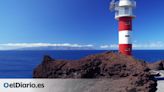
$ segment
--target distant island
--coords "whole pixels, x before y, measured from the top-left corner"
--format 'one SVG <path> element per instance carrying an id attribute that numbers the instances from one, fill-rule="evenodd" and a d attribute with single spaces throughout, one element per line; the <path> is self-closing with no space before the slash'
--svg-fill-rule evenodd
<path id="1" fill-rule="evenodd" d="M 27 47 L 16 49 L 14 50 L 96 50 L 92 47 L 78 47 L 64 46 L 43 46 L 45 47 L 42 46 L 40 47 Z"/>

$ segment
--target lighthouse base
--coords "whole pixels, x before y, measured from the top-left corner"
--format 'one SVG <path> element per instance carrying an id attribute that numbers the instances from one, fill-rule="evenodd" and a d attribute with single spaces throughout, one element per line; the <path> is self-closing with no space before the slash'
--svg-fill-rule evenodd
<path id="1" fill-rule="evenodd" d="M 119 44 L 119 52 L 126 55 L 132 55 L 132 44 Z"/>

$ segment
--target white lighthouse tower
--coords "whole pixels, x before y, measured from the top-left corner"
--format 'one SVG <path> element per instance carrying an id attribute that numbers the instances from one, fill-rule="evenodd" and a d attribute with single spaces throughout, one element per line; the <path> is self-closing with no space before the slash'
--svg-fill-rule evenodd
<path id="1" fill-rule="evenodd" d="M 133 10 L 136 6 L 136 2 L 133 0 L 121 0 L 117 1 L 113 0 L 112 1 L 110 4 L 110 9 L 111 11 L 115 11 L 115 19 L 118 20 L 119 24 L 118 22 L 119 26 L 118 24 L 119 36 L 119 52 L 126 55 L 132 55 L 132 39 L 131 41 L 132 35 L 132 19 L 136 17 L 135 16 L 133 13 Z"/>

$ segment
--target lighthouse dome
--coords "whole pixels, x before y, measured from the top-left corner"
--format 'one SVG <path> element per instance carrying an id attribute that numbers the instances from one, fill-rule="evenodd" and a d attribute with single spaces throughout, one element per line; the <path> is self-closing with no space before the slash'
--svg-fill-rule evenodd
<path id="1" fill-rule="evenodd" d="M 135 7 L 136 6 L 136 2 L 133 0 L 120 0 L 119 3 L 118 7 L 119 5 L 120 7 L 122 6 L 125 7 L 123 6 Z"/>

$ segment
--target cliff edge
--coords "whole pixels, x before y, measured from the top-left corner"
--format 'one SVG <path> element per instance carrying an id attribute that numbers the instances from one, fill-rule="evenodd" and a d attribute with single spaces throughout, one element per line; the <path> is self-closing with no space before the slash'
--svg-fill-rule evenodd
<path id="1" fill-rule="evenodd" d="M 112 88 L 112 92 L 154 92 L 158 89 L 156 89 L 157 83 L 153 76 L 152 77 L 149 71 L 151 71 L 150 70 L 146 63 L 135 59 L 133 57 L 120 54 L 119 53 L 105 52 L 106 53 L 92 55 L 81 59 L 79 60 L 55 60 L 48 56 L 45 56 L 43 62 L 35 68 L 33 74 L 33 78 L 60 78 L 64 79 L 68 78 L 75 79 L 79 79 L 83 78 L 88 79 L 94 78 L 95 79 L 110 79 L 109 83 L 113 85 L 111 88 Z M 110 90 L 106 90 L 102 92 L 110 92 Z M 104 86 L 101 86 L 103 90 L 103 87 L 106 87 L 104 82 Z M 100 84 L 103 85 L 103 83 Z M 99 92 L 98 89 L 97 92 Z"/>

